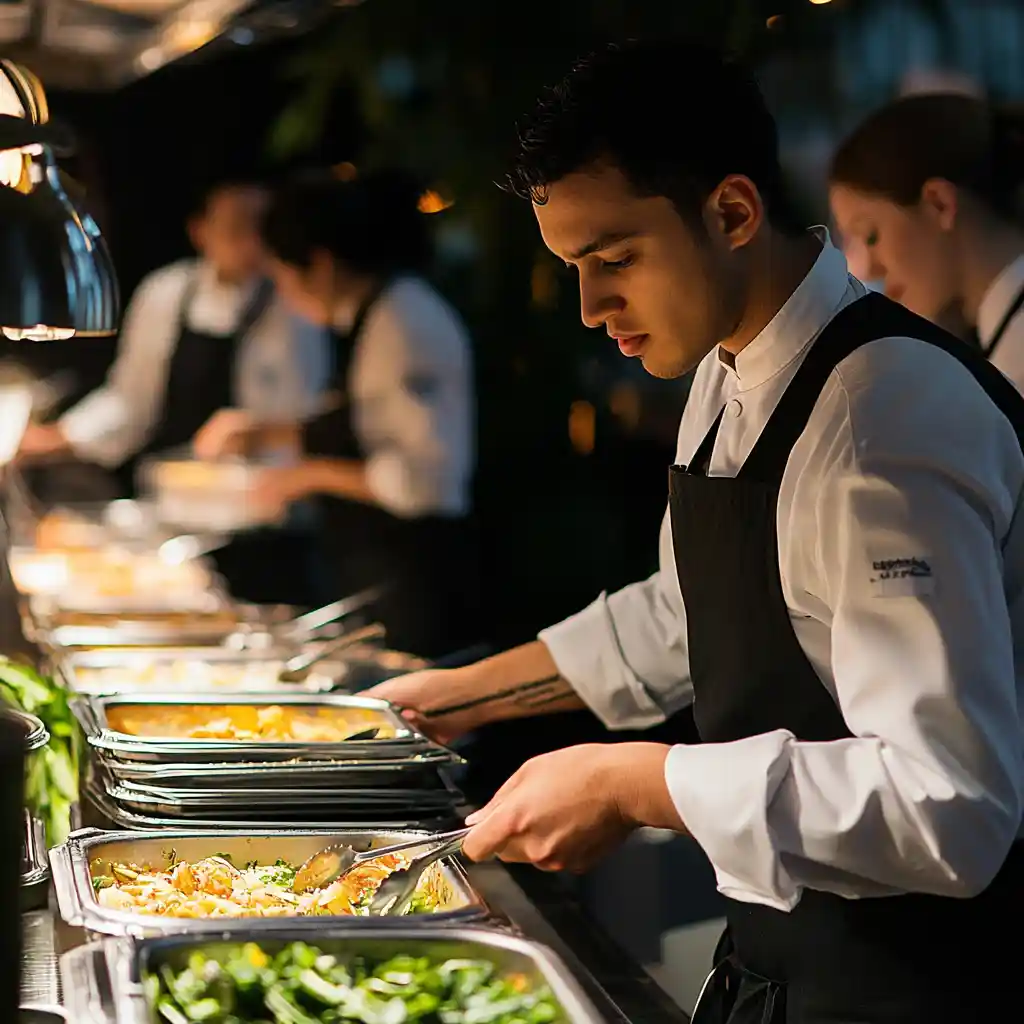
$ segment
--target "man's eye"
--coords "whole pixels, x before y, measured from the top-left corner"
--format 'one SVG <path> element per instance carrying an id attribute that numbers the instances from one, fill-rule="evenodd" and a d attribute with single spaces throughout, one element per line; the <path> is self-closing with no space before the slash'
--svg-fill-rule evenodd
<path id="1" fill-rule="evenodd" d="M 873 231 L 868 234 L 865 239 L 865 244 L 870 247 L 876 245 L 878 240 L 878 235 L 877 231 Z"/>
<path id="2" fill-rule="evenodd" d="M 613 261 L 602 261 L 602 269 L 617 270 L 626 268 L 632 265 L 633 259 L 630 255 L 619 260 Z"/>

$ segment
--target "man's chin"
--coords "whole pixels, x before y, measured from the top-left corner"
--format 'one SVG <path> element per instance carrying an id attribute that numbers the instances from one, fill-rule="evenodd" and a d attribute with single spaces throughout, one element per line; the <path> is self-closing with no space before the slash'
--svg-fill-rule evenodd
<path id="1" fill-rule="evenodd" d="M 674 359 L 666 359 L 664 354 L 646 352 L 640 356 L 640 360 L 645 370 L 652 376 L 658 379 L 668 380 L 680 378 L 691 371 L 700 360 L 694 361 L 686 360 L 679 356 Z"/>

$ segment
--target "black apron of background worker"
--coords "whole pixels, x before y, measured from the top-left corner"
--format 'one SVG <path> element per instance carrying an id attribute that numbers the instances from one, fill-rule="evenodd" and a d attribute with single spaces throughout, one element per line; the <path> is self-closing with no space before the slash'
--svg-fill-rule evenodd
<path id="1" fill-rule="evenodd" d="M 168 368 L 160 418 L 150 440 L 137 459 L 173 451 L 190 445 L 196 434 L 215 412 L 235 406 L 236 364 L 250 331 L 266 310 L 273 296 L 273 286 L 268 280 L 261 281 L 231 334 L 221 335 L 196 330 L 188 324 L 188 313 L 197 287 L 197 276 L 193 276 L 186 286 L 178 311 L 178 336 Z M 308 568 L 312 558 L 312 539 L 286 529 L 254 529 L 233 538 L 229 544 L 212 555 L 212 560 L 234 597 L 258 603 L 310 604 L 312 600 Z"/>
<path id="2" fill-rule="evenodd" d="M 373 618 L 385 625 L 387 647 L 431 658 L 440 657 L 479 642 L 478 569 L 473 518 L 432 515 L 401 519 L 380 507 L 331 496 L 321 497 L 321 517 L 333 599 L 379 585 L 388 588 L 372 609 Z M 362 304 L 347 334 L 335 334 L 335 385 L 339 407 L 305 424 L 302 447 L 308 456 L 364 461 L 366 457 L 357 435 L 348 390 L 349 372 L 367 317 L 390 283 L 384 283 Z"/>
<path id="3" fill-rule="evenodd" d="M 910 336 L 945 349 L 971 372 L 1024 440 L 1024 403 L 1008 381 L 975 351 L 880 295 L 868 295 L 841 311 L 816 340 L 735 479 L 705 475 L 722 418 L 720 414 L 688 467 L 673 467 L 670 476 L 670 503 L 677 570 L 685 605 L 696 724 L 704 742 L 728 742 L 784 728 L 805 742 L 835 741 L 852 736 L 840 712 L 797 641 L 783 593 L 778 564 L 777 507 L 780 483 L 790 454 L 831 371 L 852 351 L 878 338 Z M 754 1024 L 930 1024 L 1003 1019 L 997 1008 L 1016 1006 L 1021 989 L 1014 972 L 1017 946 L 998 933 L 1014 920 L 1024 884 L 1024 856 L 1018 842 L 993 885 L 974 899 L 957 899 L 918 894 L 854 900 L 807 888 L 793 912 L 727 900 L 728 928 L 715 959 L 722 965 L 710 980 L 694 1020 Z"/>

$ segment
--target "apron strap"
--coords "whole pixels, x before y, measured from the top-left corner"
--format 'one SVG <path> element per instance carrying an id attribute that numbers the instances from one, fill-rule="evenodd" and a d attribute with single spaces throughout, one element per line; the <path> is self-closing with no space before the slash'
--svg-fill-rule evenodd
<path id="1" fill-rule="evenodd" d="M 1024 306 L 1024 287 L 1022 287 L 1001 320 L 984 350 L 986 358 L 991 359 L 996 349 L 1002 340 L 1011 322 Z"/>

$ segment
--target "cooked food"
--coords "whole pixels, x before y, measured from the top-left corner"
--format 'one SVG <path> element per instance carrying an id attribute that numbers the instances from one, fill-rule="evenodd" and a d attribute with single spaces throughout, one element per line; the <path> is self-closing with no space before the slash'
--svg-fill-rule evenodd
<path id="1" fill-rule="evenodd" d="M 60 595 L 69 592 L 77 598 L 136 598 L 153 595 L 163 598 L 168 594 L 203 594 L 211 585 L 209 573 L 198 563 L 170 564 L 162 561 L 155 553 L 128 552 L 112 546 L 92 549 L 49 551 L 14 551 L 10 558 L 12 576 L 17 587 L 24 594 Z"/>
<path id="2" fill-rule="evenodd" d="M 161 870 L 129 863 L 94 865 L 93 884 L 98 903 L 107 909 L 180 918 L 280 917 L 326 915 L 356 915 L 364 913 L 381 883 L 390 873 L 408 864 L 410 858 L 395 854 L 361 864 L 343 878 L 321 888 L 299 894 L 292 892 L 297 867 L 280 861 L 272 865 L 251 863 L 239 869 L 223 854 L 190 863 L 178 861 Z M 438 909 L 438 873 L 427 872 L 409 912 L 428 912 Z"/>
<path id="3" fill-rule="evenodd" d="M 208 690 L 264 690 L 279 687 L 278 677 L 284 666 L 283 661 L 222 662 L 191 659 L 158 662 L 150 661 L 114 666 L 92 667 L 76 667 L 75 672 L 76 684 L 83 689 L 113 693 L 141 689 L 164 690 L 171 692 L 181 690 L 201 691 Z"/>
<path id="4" fill-rule="evenodd" d="M 297 941 L 272 957 L 254 942 L 230 949 L 218 960 L 197 951 L 189 957 L 187 968 L 176 972 L 166 965 L 146 980 L 147 996 L 160 1024 L 187 1024 L 197 1022 L 250 1024 L 270 1020 L 292 1024 L 334 1024 L 353 1020 L 365 1024 L 400 1024 L 405 1021 L 442 1022 L 446 1024 L 551 1024 L 567 1019 L 549 988 L 536 985 L 523 973 L 504 972 L 488 959 L 457 959 L 404 955 L 386 959 L 358 956 L 344 959 Z"/>
<path id="5" fill-rule="evenodd" d="M 395 728 L 377 712 L 370 709 L 324 706 L 293 705 L 207 704 L 126 704 L 107 708 L 107 722 L 111 730 L 131 735 L 172 739 L 314 743 L 336 743 L 370 727 L 379 727 L 378 738 L 395 737 Z"/>

